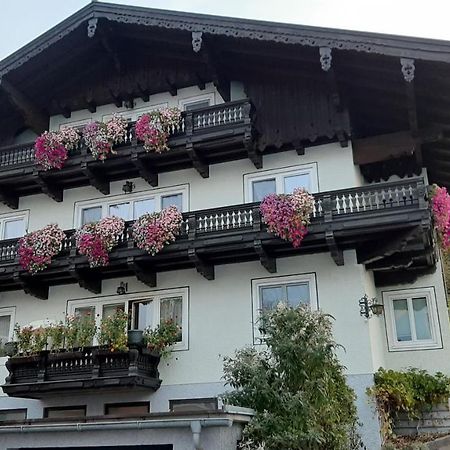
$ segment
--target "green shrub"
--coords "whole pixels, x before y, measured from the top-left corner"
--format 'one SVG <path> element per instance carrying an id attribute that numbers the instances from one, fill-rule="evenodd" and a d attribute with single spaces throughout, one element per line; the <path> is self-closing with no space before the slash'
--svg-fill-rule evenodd
<path id="1" fill-rule="evenodd" d="M 450 378 L 439 372 L 434 375 L 429 374 L 425 370 L 421 370 L 412 368 L 405 371 L 401 371 L 387 370 L 380 368 L 374 377 L 374 386 L 368 389 L 367 393 L 375 400 L 381 423 L 381 428 L 382 434 L 385 440 L 392 436 L 394 423 L 399 413 L 405 413 L 411 419 L 415 419 L 420 418 L 422 412 L 429 410 L 435 405 L 447 400 L 450 394 Z"/>
<path id="2" fill-rule="evenodd" d="M 261 350 L 246 348 L 237 351 L 234 357 L 224 359 L 224 379 L 235 390 L 223 396 L 225 403 L 252 408 L 256 411 L 254 418 L 245 429 L 242 449 L 287 450 L 317 450 L 322 449 L 347 450 L 352 449 L 355 441 L 352 431 L 356 423 L 355 394 L 347 385 L 343 367 L 336 356 L 337 345 L 332 338 L 332 324 L 329 316 L 305 307 L 294 308 L 280 307 L 265 314 L 261 323 L 264 333 L 266 347 Z"/>

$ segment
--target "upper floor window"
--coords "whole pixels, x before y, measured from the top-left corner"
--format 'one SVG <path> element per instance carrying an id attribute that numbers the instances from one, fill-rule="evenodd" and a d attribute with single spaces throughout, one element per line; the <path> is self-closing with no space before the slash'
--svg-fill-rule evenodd
<path id="1" fill-rule="evenodd" d="M 388 335 L 389 349 L 393 351 L 420 349 L 440 348 L 442 344 L 439 327 L 435 293 L 433 288 L 418 288 L 413 289 L 383 292 L 383 297 L 386 313 L 386 322 Z"/>
<path id="2" fill-rule="evenodd" d="M 208 94 L 204 94 L 179 100 L 179 108 L 183 111 L 190 112 L 188 111 L 193 111 L 201 109 L 206 108 L 215 104 L 214 97 L 214 93 L 210 93 Z"/>
<path id="3" fill-rule="evenodd" d="M 259 330 L 261 314 L 269 310 L 276 308 L 279 303 L 295 308 L 302 304 L 310 305 L 311 309 L 318 309 L 318 304 L 315 277 L 315 274 L 304 274 L 300 275 L 294 275 L 279 277 L 252 280 L 253 313 L 255 342 L 261 341 L 261 334 Z"/>
<path id="4" fill-rule="evenodd" d="M 44 418 L 69 418 L 86 417 L 86 406 L 74 406 L 52 407 L 48 407 L 44 408 Z"/>
<path id="5" fill-rule="evenodd" d="M 131 403 L 125 403 L 105 404 L 105 415 L 119 417 L 137 417 L 144 416 L 150 413 L 150 402 L 133 402 Z"/>
<path id="6" fill-rule="evenodd" d="M 98 199 L 76 203 L 75 210 L 75 227 L 81 226 L 87 223 L 99 221 L 102 217 L 113 216 L 122 218 L 125 220 L 133 220 L 138 218 L 145 213 L 150 213 L 159 211 L 169 206 L 174 205 L 181 211 L 187 210 L 188 190 L 188 186 L 179 186 L 174 188 L 164 189 L 160 189 L 147 193 L 138 193 L 125 196 L 123 195 L 111 197 L 107 199 Z"/>
<path id="7" fill-rule="evenodd" d="M 5 410 L 0 410 L 0 422 L 13 421 L 18 421 L 25 420 L 27 415 L 27 409 L 3 409 Z"/>
<path id="8" fill-rule="evenodd" d="M 311 164 L 270 170 L 244 175 L 245 191 L 245 198 L 246 202 L 259 202 L 263 200 L 265 196 L 273 193 L 282 194 L 290 194 L 297 188 L 304 188 L 309 192 L 317 192 L 318 188 L 317 173 L 317 163 Z"/>
<path id="9" fill-rule="evenodd" d="M 9 341 L 13 338 L 14 327 L 15 313 L 15 307 L 7 307 L 5 308 L 0 308 L 0 345 L 2 345 Z"/>
<path id="10" fill-rule="evenodd" d="M 192 399 L 181 399 L 169 400 L 169 407 L 170 411 L 175 412 L 183 413 L 188 412 L 202 412 L 216 410 L 218 409 L 218 398 L 194 398 Z"/>
<path id="11" fill-rule="evenodd" d="M 28 213 L 24 213 L 14 214 L 0 215 L 0 239 L 11 239 L 21 237 L 25 234 L 28 224 Z"/>

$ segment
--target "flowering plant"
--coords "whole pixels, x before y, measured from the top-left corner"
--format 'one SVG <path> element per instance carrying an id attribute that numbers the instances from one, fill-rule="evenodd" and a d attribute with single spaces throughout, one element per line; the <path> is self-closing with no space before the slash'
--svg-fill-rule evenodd
<path id="1" fill-rule="evenodd" d="M 78 131 L 71 127 L 66 127 L 58 131 L 46 131 L 35 140 L 35 158 L 38 164 L 42 166 L 44 170 L 57 169 L 61 169 L 68 157 L 68 151 L 75 149 L 79 142 L 80 138 Z"/>
<path id="2" fill-rule="evenodd" d="M 42 229 L 27 234 L 19 240 L 18 248 L 19 262 L 22 268 L 33 274 L 45 269 L 51 262 L 53 256 L 54 256 L 59 252 L 61 244 L 65 237 L 65 233 L 55 224 L 50 224 Z"/>
<path id="3" fill-rule="evenodd" d="M 148 328 L 144 330 L 144 334 L 143 336 L 145 345 L 151 350 L 156 351 L 162 355 L 160 356 L 165 356 L 169 353 L 168 348 L 170 347 L 180 340 L 181 336 L 181 327 L 172 320 L 170 319 L 162 322 L 154 329 Z"/>
<path id="4" fill-rule="evenodd" d="M 113 146 L 125 141 L 127 129 L 127 120 L 120 116 L 115 114 L 106 123 L 98 122 L 91 122 L 84 127 L 83 134 L 84 142 L 91 152 L 92 156 L 96 159 L 104 161 L 110 153 L 114 153 Z"/>
<path id="5" fill-rule="evenodd" d="M 450 196 L 445 187 L 440 187 L 434 184 L 431 194 L 431 208 L 434 220 L 434 227 L 437 233 L 440 245 L 445 252 L 450 248 Z"/>
<path id="6" fill-rule="evenodd" d="M 108 254 L 117 243 L 119 238 L 123 232 L 125 227 L 125 221 L 117 217 L 106 217 L 95 223 L 89 223 L 84 225 L 76 234 L 76 242 L 77 248 L 80 254 L 87 256 L 91 268 L 106 266 L 109 262 L 109 258 Z"/>
<path id="7" fill-rule="evenodd" d="M 292 194 L 270 194 L 263 199 L 260 208 L 262 214 L 263 220 L 267 225 L 269 232 L 274 234 L 283 239 L 291 242 L 294 248 L 298 248 L 307 233 L 307 226 L 310 222 L 310 216 L 313 210 L 314 202 L 314 198 L 305 190 L 301 188 L 296 188 Z"/>
<path id="8" fill-rule="evenodd" d="M 145 250 L 153 256 L 157 253 L 162 250 L 165 245 L 174 242 L 180 231 L 182 220 L 182 215 L 175 206 L 170 206 L 157 213 L 148 213 L 143 215 L 136 220 L 132 227 L 132 234 L 138 248 Z"/>
<path id="9" fill-rule="evenodd" d="M 125 351 L 127 348 L 127 344 L 128 340 L 127 336 L 128 316 L 126 312 L 120 309 L 117 309 L 114 315 L 102 318 L 98 338 L 100 345 L 108 346 L 111 352 L 118 351 Z"/>
<path id="10" fill-rule="evenodd" d="M 143 142 L 144 149 L 148 152 L 155 151 L 153 152 L 160 153 L 169 150 L 167 143 L 170 133 L 174 129 L 180 124 L 181 116 L 181 111 L 177 108 L 167 108 L 144 114 L 137 120 L 135 127 L 136 136 L 138 140 Z"/>

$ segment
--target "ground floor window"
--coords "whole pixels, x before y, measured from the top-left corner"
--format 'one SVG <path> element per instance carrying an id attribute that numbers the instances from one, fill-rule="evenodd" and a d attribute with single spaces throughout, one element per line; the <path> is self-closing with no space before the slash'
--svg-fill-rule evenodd
<path id="1" fill-rule="evenodd" d="M 52 407 L 48 407 L 44 408 L 44 418 L 65 418 L 86 417 L 86 406 L 84 405 L 82 406 L 72 406 Z"/>
<path id="2" fill-rule="evenodd" d="M 440 348 L 442 345 L 440 333 L 435 292 L 433 288 L 418 288 L 416 289 L 409 289 L 383 292 L 383 298 L 386 314 L 386 324 L 389 346 L 389 350 L 394 351 L 407 350 Z"/>
<path id="3" fill-rule="evenodd" d="M 193 399 L 177 399 L 169 401 L 169 408 L 171 412 L 177 412 L 181 413 L 188 412 L 201 412 L 214 410 L 218 410 L 218 402 L 217 398 L 195 398 Z"/>
<path id="4" fill-rule="evenodd" d="M 25 420 L 27 417 L 27 409 L 7 409 L 3 410 L 0 410 L 0 422 Z"/>
<path id="5" fill-rule="evenodd" d="M 150 413 L 150 402 L 134 402 L 132 403 L 125 403 L 105 404 L 105 415 L 119 417 L 137 417 L 144 416 Z"/>

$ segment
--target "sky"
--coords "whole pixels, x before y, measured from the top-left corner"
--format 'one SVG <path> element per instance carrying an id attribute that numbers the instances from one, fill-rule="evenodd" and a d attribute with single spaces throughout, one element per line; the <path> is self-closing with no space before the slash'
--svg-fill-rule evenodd
<path id="1" fill-rule="evenodd" d="M 166 9 L 284 22 L 307 25 L 415 36 L 450 40 L 450 27 L 448 23 L 450 15 L 450 0 L 270 0 L 121 0 L 109 2 Z M 0 60 L 4 58 L 90 2 L 85 0 L 0 0 Z"/>

